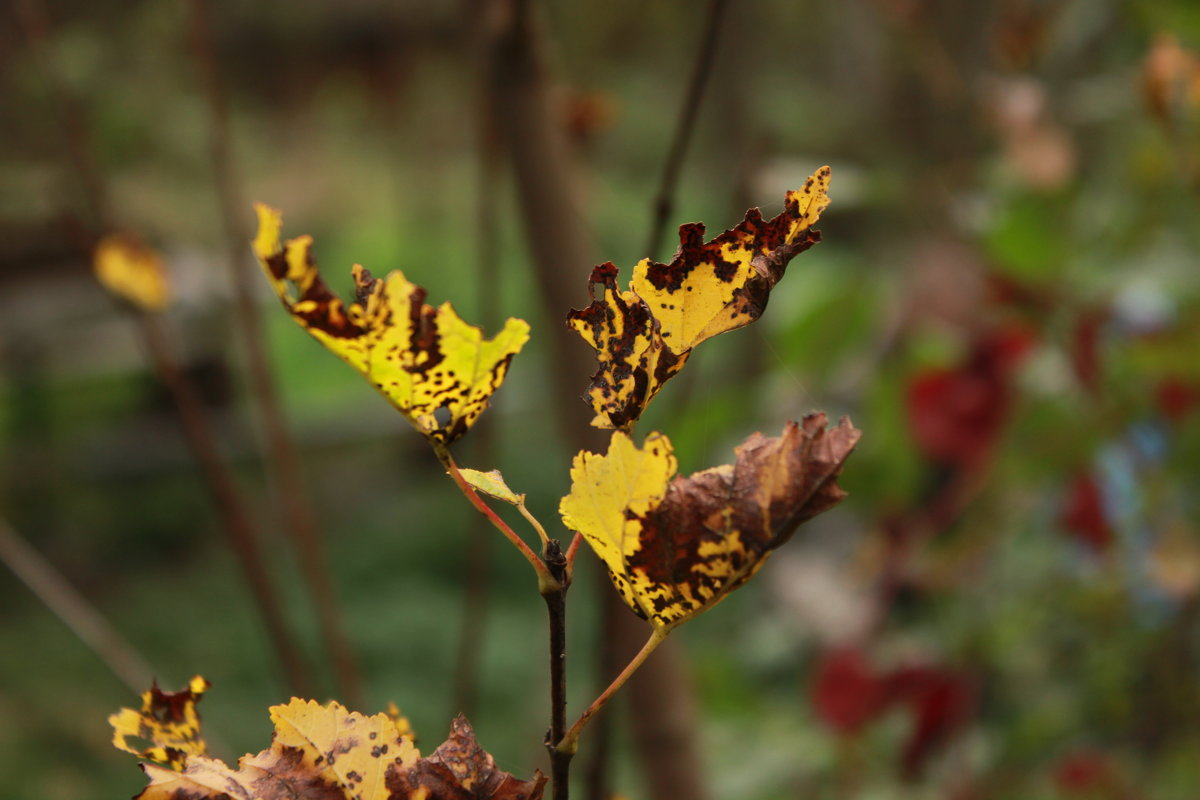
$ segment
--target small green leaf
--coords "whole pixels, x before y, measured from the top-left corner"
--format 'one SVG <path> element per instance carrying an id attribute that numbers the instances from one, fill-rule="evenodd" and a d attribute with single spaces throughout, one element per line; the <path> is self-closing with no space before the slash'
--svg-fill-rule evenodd
<path id="1" fill-rule="evenodd" d="M 511 504 L 518 507 L 524 505 L 525 494 L 518 495 L 507 486 L 502 475 L 498 469 L 485 472 L 472 469 L 460 469 L 459 471 L 465 481 L 478 491 L 488 496 Z"/>

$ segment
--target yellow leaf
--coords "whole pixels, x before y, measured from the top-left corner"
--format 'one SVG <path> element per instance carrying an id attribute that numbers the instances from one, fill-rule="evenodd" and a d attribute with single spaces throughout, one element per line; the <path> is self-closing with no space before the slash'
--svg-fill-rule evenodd
<path id="1" fill-rule="evenodd" d="M 210 684 L 201 675 L 191 678 L 187 689 L 177 692 L 163 692 L 156 685 L 142 695 L 141 711 L 125 708 L 108 718 L 113 730 L 113 745 L 119 749 L 147 759 L 167 764 L 176 770 L 182 769 L 190 756 L 202 756 L 206 751 L 206 744 L 200 736 L 200 719 L 195 707 Z M 131 743 L 130 739 L 140 739 L 151 743 L 146 747 L 139 747 Z"/>
<path id="2" fill-rule="evenodd" d="M 861 434 L 846 420 L 826 431 L 826 415 L 817 413 L 788 424 L 780 437 L 767 438 L 756 432 L 736 449 L 736 462 L 683 477 L 675 475 L 677 464 L 666 436 L 651 433 L 640 450 L 624 432 L 614 432 L 607 454 L 578 453 L 571 472 L 572 489 L 559 506 L 566 526 L 582 534 L 607 567 L 614 584 L 630 608 L 658 628 L 669 629 L 716 604 L 755 573 L 775 549 L 785 542 L 802 522 L 840 502 L 844 495 L 835 480 Z"/>
<path id="3" fill-rule="evenodd" d="M 170 292 L 165 270 L 160 256 L 133 237 L 125 234 L 110 234 L 100 240 L 95 249 L 93 259 L 94 272 L 99 280 L 108 290 L 138 307 L 148 311 L 162 311 L 169 305 Z"/>
<path id="4" fill-rule="evenodd" d="M 292 800 L 297 797 L 324 800 L 429 800 L 539 800 L 546 779 L 537 772 L 531 781 L 521 781 L 495 767 L 494 759 L 478 745 L 470 726 L 462 716 L 454 721 L 449 739 L 427 758 L 422 759 L 409 736 L 399 733 L 397 722 L 385 712 L 368 717 L 348 710 L 338 704 L 293 699 L 289 704 L 270 708 L 276 730 L 270 749 L 240 758 L 237 770 L 216 759 L 198 756 L 189 759 L 182 773 L 143 764 L 150 781 L 137 800 Z"/>
<path id="5" fill-rule="evenodd" d="M 493 498 L 518 506 L 522 505 L 526 499 L 524 494 L 517 494 L 507 486 L 502 475 L 499 470 L 492 470 L 487 472 L 466 468 L 460 468 L 459 472 L 465 481 L 478 491 Z"/>
<path id="6" fill-rule="evenodd" d="M 347 305 L 326 287 L 311 256 L 312 237 L 304 236 L 280 242 L 281 215 L 275 210 L 258 203 L 259 229 L 253 246 L 270 282 L 293 318 L 321 343 L 368 379 L 422 434 L 439 443 L 452 443 L 472 426 L 504 379 L 511 360 L 528 339 L 529 327 L 523 320 L 509 318 L 499 335 L 486 341 L 481 330 L 462 321 L 448 302 L 435 309 L 424 302 L 426 292 L 395 270 L 384 279 L 376 279 L 358 264 L 353 269 L 357 300 Z"/>
<path id="7" fill-rule="evenodd" d="M 745 326 L 763 315 L 772 288 L 780 281 L 791 259 L 820 240 L 819 232 L 811 228 L 828 205 L 829 167 L 822 167 L 807 180 L 803 189 L 787 193 L 784 211 L 769 221 L 753 208 L 742 222 L 705 243 L 703 223 L 680 226 L 680 249 L 668 265 L 644 259 L 635 267 L 628 291 L 618 289 L 618 268 L 609 262 L 594 268 L 588 285 L 593 302 L 585 309 L 570 312 L 567 323 L 596 351 L 599 364 L 587 394 L 601 427 L 625 428 L 637 418 L 665 382 L 681 369 L 693 347 L 717 334 Z M 596 295 L 596 286 L 603 286 L 603 296 Z"/>

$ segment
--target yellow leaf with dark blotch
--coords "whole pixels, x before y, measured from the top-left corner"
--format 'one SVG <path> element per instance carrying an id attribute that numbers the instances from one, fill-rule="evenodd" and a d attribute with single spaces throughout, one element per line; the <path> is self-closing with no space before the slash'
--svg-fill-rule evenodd
<path id="1" fill-rule="evenodd" d="M 449 738 L 428 757 L 421 760 L 410 770 L 393 776 L 388 785 L 393 797 L 424 798 L 431 800 L 540 800 L 547 778 L 537 770 L 531 780 L 523 781 L 498 768 L 492 756 L 479 745 L 469 723 L 464 716 L 460 715 L 453 721 Z"/>
<path id="2" fill-rule="evenodd" d="M 658 324 L 646 303 L 632 291 L 621 292 L 617 286 L 617 267 L 610 262 L 593 268 L 589 283 L 589 292 L 594 301 L 584 310 L 572 310 L 568 316 L 568 325 L 579 333 L 597 352 L 599 368 L 593 376 L 587 397 L 598 417 L 592 422 L 599 427 L 624 428 L 638 418 L 663 383 L 684 366 L 688 353 L 677 354 L 665 345 Z M 597 285 L 602 287 L 602 297 L 595 296 Z"/>
<path id="3" fill-rule="evenodd" d="M 256 755 L 242 756 L 236 769 L 218 760 L 199 755 L 190 757 L 180 772 L 148 764 L 142 766 L 150 781 L 137 800 L 351 800 L 539 800 L 545 780 L 538 772 L 532 781 L 520 781 L 497 769 L 491 756 L 478 745 L 465 718 L 455 720 L 449 739 L 427 758 L 422 759 L 410 736 L 404 733 L 396 715 L 385 713 L 368 716 L 351 712 L 335 702 L 324 705 L 294 698 L 290 703 L 270 708 L 275 731 L 271 746 Z"/>
<path id="4" fill-rule="evenodd" d="M 486 472 L 467 468 L 460 468 L 459 473 L 467 483 L 479 492 L 496 499 L 518 506 L 522 505 L 525 500 L 525 495 L 516 493 L 508 487 L 499 469 Z"/>
<path id="5" fill-rule="evenodd" d="M 171 765 L 172 769 L 181 770 L 190 756 L 204 755 L 207 743 L 200 737 L 200 718 L 195 707 L 210 684 L 202 676 L 194 676 L 186 689 L 178 692 L 163 692 L 155 685 L 142 695 L 141 711 L 125 708 L 108 718 L 113 730 L 113 746 L 143 758 Z M 130 740 L 145 740 L 150 746 L 138 747 Z"/>
<path id="6" fill-rule="evenodd" d="M 744 326 L 763 315 L 771 290 L 783 276 L 790 259 L 820 241 L 820 233 L 812 228 L 829 202 L 830 167 L 822 167 L 808 179 L 801 190 L 788 192 L 782 213 L 766 221 L 757 208 L 749 211 L 742 222 L 705 243 L 703 223 L 680 226 L 680 248 L 669 265 L 644 259 L 635 267 L 628 291 L 621 291 L 617 283 L 618 268 L 609 262 L 593 269 L 588 287 L 593 301 L 586 309 L 570 311 L 567 322 L 597 353 L 599 368 L 592 378 L 587 397 L 597 415 L 594 425 L 623 429 L 637 419 L 663 384 L 682 368 L 694 346 L 718 334 Z M 597 298 L 596 287 L 603 286 L 603 296 Z"/>
<path id="7" fill-rule="evenodd" d="M 614 432 L 607 454 L 578 453 L 571 472 L 572 489 L 559 506 L 566 526 L 582 534 L 608 568 L 613 583 L 632 610 L 658 628 L 669 629 L 716 604 L 755 573 L 775 549 L 788 540 L 801 523 L 841 502 L 846 493 L 835 482 L 843 464 L 861 435 L 846 418 L 828 430 L 824 413 L 813 413 L 799 423 L 789 422 L 779 437 L 765 437 L 756 432 L 736 449 L 736 463 L 698 472 L 686 478 L 675 475 L 676 465 L 669 441 L 662 434 L 651 434 L 640 450 L 624 432 Z"/>
<path id="8" fill-rule="evenodd" d="M 94 271 L 99 281 L 110 291 L 141 309 L 149 311 L 163 311 L 170 303 L 170 291 L 165 269 L 161 258 L 156 252 L 128 234 L 111 234 L 102 238 L 96 246 L 93 257 Z"/>
<path id="9" fill-rule="evenodd" d="M 320 342 L 362 374 L 422 433 L 435 442 L 451 443 L 465 433 L 488 406 L 490 398 L 504 380 L 511 360 L 528 339 L 529 327 L 523 320 L 509 318 L 498 336 L 486 341 L 481 330 L 462 321 L 448 302 L 435 309 L 424 302 L 426 292 L 395 270 L 383 279 L 376 279 L 358 264 L 353 267 L 356 300 L 348 305 L 329 290 L 311 256 L 312 237 L 304 236 L 280 242 L 281 215 L 275 210 L 258 203 L 259 229 L 253 246 L 270 282 L 293 318 Z"/>
<path id="10" fill-rule="evenodd" d="M 705 243 L 702 223 L 680 226 L 680 248 L 668 265 L 644 258 L 635 268 L 629 288 L 644 300 L 660 324 L 663 340 L 674 352 L 684 352 L 715 335 L 747 325 L 760 317 L 766 306 L 769 293 L 783 275 L 790 259 L 819 241 L 820 233 L 811 229 L 829 203 L 827 192 L 832 171 L 826 165 L 809 177 L 801 190 L 788 192 L 783 212 L 766 222 L 758 209 L 751 209 L 740 224 Z"/>

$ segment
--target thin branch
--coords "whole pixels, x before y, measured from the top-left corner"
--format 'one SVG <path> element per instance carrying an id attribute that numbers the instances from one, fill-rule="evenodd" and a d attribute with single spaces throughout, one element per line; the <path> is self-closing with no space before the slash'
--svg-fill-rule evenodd
<path id="1" fill-rule="evenodd" d="M 157 317 L 140 312 L 136 313 L 142 339 L 155 372 L 173 398 L 186 439 L 200 468 L 201 475 L 219 511 L 222 523 L 220 528 L 238 559 L 292 690 L 305 695 L 311 694 L 309 673 L 289 630 L 266 565 L 266 560 L 255 535 L 251 513 L 217 449 L 217 440 L 194 384 L 185 377 L 169 348 L 166 336 Z"/>
<path id="2" fill-rule="evenodd" d="M 364 699 L 361 673 L 343 623 L 339 603 L 323 550 L 320 533 L 301 471 L 299 453 L 287 426 L 265 348 L 259 307 L 255 299 L 255 272 L 249 269 L 247 243 L 251 237 L 243 222 L 248 205 L 242 200 L 229 133 L 229 113 L 213 45 L 207 0 L 189 0 L 191 43 L 209 113 L 209 141 L 211 162 L 228 250 L 228 263 L 234 289 L 234 312 L 245 349 L 253 399 L 266 446 L 265 465 L 286 530 L 299 557 L 302 574 L 314 604 L 325 651 L 332 660 L 340 694 L 351 708 L 363 708 Z"/>
<path id="3" fill-rule="evenodd" d="M 218 451 L 215 435 L 208 421 L 197 389 L 178 366 L 167 344 L 167 338 L 156 318 L 136 310 L 135 314 L 147 353 L 157 374 L 174 399 L 186 437 L 222 520 L 221 526 L 243 569 L 291 688 L 306 695 L 309 684 L 308 673 L 289 632 L 254 533 L 249 511 Z M 47 82 L 51 87 L 51 100 L 64 127 L 66 154 L 93 218 L 92 241 L 111 226 L 109 199 L 103 176 L 90 157 L 86 125 L 54 64 L 45 52 L 49 26 L 44 6 L 37 0 L 20 0 L 18 14 L 29 45 Z"/>
<path id="4" fill-rule="evenodd" d="M 675 193 L 682 166 L 695 126 L 698 113 L 711 72 L 723 12 L 728 0 L 710 0 L 705 26 L 687 91 L 681 108 L 671 144 L 652 206 L 653 222 L 644 253 L 646 257 L 654 258 L 659 250 L 668 221 L 673 213 Z"/>
<path id="5" fill-rule="evenodd" d="M 56 568 L 22 538 L 5 519 L 0 518 L 0 560 L 73 632 L 84 642 L 136 696 L 150 688 L 155 673 L 140 653 L 123 637 L 112 626 L 96 608 L 68 582 Z"/>
<path id="6" fill-rule="evenodd" d="M 542 593 L 547 606 L 549 627 L 549 661 L 551 705 L 551 723 L 545 739 L 551 762 L 552 800 L 567 800 L 569 789 L 569 768 L 574 752 L 561 750 L 558 746 L 566 731 L 567 689 L 566 658 L 566 594 L 569 584 L 566 559 L 556 539 L 547 543 L 545 561 L 547 567 L 556 580 L 556 584 Z"/>
<path id="7" fill-rule="evenodd" d="M 50 22 L 44 3 L 39 0 L 20 0 L 13 6 L 38 72 L 46 84 L 52 111 L 57 118 L 62 131 L 64 152 L 78 182 L 94 233 L 111 228 L 110 201 L 106 186 L 93 156 L 88 138 L 85 115 L 80 103 L 71 93 L 66 82 L 49 54 Z"/>
<path id="8" fill-rule="evenodd" d="M 582 730 L 596 713 L 602 709 L 616 692 L 620 690 L 646 660 L 669 635 L 669 629 L 659 627 L 655 627 L 643 647 L 622 671 L 583 713 L 557 745 L 557 749 L 566 753 L 573 753 L 577 750 L 579 736 Z"/>
<path id="9" fill-rule="evenodd" d="M 516 532 L 487 505 L 474 489 L 462 476 L 458 467 L 448 449 L 435 446 L 435 452 L 448 473 L 471 504 L 491 522 L 518 550 L 534 569 L 539 581 L 539 587 L 544 591 L 544 587 L 552 586 L 558 582 L 552 575 L 543 561 Z"/>

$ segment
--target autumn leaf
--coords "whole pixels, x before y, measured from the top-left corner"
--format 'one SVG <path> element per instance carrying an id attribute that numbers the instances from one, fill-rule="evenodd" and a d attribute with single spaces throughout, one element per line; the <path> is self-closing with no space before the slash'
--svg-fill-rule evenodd
<path id="1" fill-rule="evenodd" d="M 847 419 L 828 431 L 824 413 L 814 413 L 786 425 L 781 436 L 768 438 L 756 432 L 736 449 L 737 462 L 698 472 L 687 478 L 675 475 L 677 466 L 668 437 L 654 432 L 640 450 L 626 433 L 614 431 L 607 454 L 578 453 L 572 468 L 572 489 L 559 506 L 566 526 L 581 533 L 608 568 L 615 586 L 632 610 L 658 628 L 669 629 L 717 603 L 755 573 L 775 549 L 787 541 L 801 523 L 837 504 L 846 495 L 835 482 L 842 465 L 861 435 Z"/>
<path id="2" fill-rule="evenodd" d="M 426 290 L 408 281 L 401 271 L 393 271 L 385 279 L 377 279 L 359 265 L 352 267 L 357 299 L 348 305 L 329 290 L 311 257 L 312 237 L 304 236 L 280 242 L 281 216 L 277 210 L 256 203 L 260 226 L 253 247 L 274 289 L 293 318 L 315 338 L 369 380 L 424 436 L 445 445 L 461 437 L 475 422 L 505 378 L 510 361 L 528 339 L 528 323 L 511 317 L 497 336 L 487 341 L 479 328 L 465 323 L 447 302 L 436 309 L 424 303 Z"/>
<path id="3" fill-rule="evenodd" d="M 163 311 L 170 303 L 170 290 L 162 260 L 158 254 L 135 238 L 126 234 L 111 234 L 102 238 L 96 246 L 93 257 L 94 270 L 98 279 L 107 289 L 123 299 L 146 311 Z"/>
<path id="4" fill-rule="evenodd" d="M 478 745 L 469 724 L 461 717 L 455 720 L 449 739 L 430 756 L 422 760 L 410 736 L 400 734 L 396 720 L 385 713 L 367 716 L 346 709 L 335 701 L 324 705 L 295 698 L 290 703 L 270 708 L 275 730 L 272 746 L 258 754 L 241 757 L 236 770 L 221 761 L 198 755 L 188 759 L 181 773 L 145 763 L 142 767 L 151 781 L 137 800 L 291 800 L 296 797 L 323 800 L 539 800 L 545 780 L 538 772 L 531 781 L 520 781 L 497 769 L 491 756 Z"/>
<path id="5" fill-rule="evenodd" d="M 820 233 L 811 228 L 828 204 L 829 167 L 822 167 L 807 180 L 803 189 L 787 193 L 784 210 L 768 222 L 756 208 L 749 211 L 742 222 L 705 243 L 705 225 L 696 223 L 680 226 L 680 248 L 669 265 L 644 259 L 635 267 L 628 291 L 618 286 L 618 268 L 610 262 L 593 268 L 588 287 L 593 301 L 586 309 L 570 311 L 567 324 L 597 351 L 599 368 L 592 378 L 587 397 L 597 415 L 594 425 L 623 429 L 636 420 L 664 383 L 682 368 L 693 348 L 704 340 L 751 323 L 763 314 L 772 288 L 780 281 L 791 258 L 820 241 Z"/>
<path id="6" fill-rule="evenodd" d="M 167 764 L 176 770 L 182 770 L 189 756 L 202 756 L 206 751 L 206 743 L 200 736 L 200 720 L 195 707 L 210 684 L 202 676 L 194 676 L 186 689 L 178 692 L 164 692 L 155 685 L 142 695 L 142 706 L 140 710 L 125 708 L 108 718 L 114 732 L 113 745 L 117 748 L 143 758 Z M 131 739 L 140 739 L 151 743 L 146 747 L 139 747 L 131 743 Z"/>
<path id="7" fill-rule="evenodd" d="M 530 781 L 522 781 L 496 767 L 494 760 L 476 741 L 471 727 L 464 716 L 460 715 L 453 721 L 449 738 L 428 757 L 420 760 L 412 769 L 402 774 L 397 781 L 389 786 L 393 793 L 390 797 L 419 798 L 426 797 L 431 800 L 536 800 L 541 797 L 546 778 L 538 771 Z M 423 789 L 428 795 L 419 794 Z"/>

